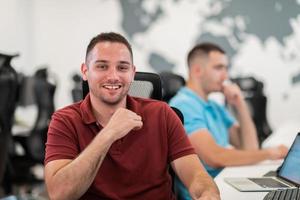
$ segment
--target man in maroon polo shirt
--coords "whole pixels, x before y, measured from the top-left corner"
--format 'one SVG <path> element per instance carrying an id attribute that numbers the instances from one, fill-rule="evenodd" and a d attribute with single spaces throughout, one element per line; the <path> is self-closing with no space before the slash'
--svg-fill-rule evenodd
<path id="1" fill-rule="evenodd" d="M 87 48 L 85 63 L 81 67 L 83 79 L 88 81 L 90 92 L 84 100 L 59 110 L 53 116 L 49 127 L 46 147 L 45 170 L 45 180 L 50 199 L 128 199 L 132 200 L 139 199 L 152 199 L 171 200 L 175 199 L 171 186 L 171 178 L 168 172 L 169 164 L 188 189 L 193 199 L 219 199 L 219 192 L 216 186 L 199 161 L 186 135 L 179 119 L 166 103 L 154 100 L 131 97 L 127 95 L 130 85 L 133 80 L 135 72 L 131 47 L 127 40 L 121 35 L 112 32 L 100 34 L 92 39 Z"/>

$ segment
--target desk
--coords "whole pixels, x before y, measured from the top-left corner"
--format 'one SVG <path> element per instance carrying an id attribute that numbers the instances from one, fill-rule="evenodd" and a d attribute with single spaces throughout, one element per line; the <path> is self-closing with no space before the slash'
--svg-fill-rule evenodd
<path id="1" fill-rule="evenodd" d="M 282 159 L 281 161 L 265 161 L 255 165 L 242 166 L 236 167 L 228 167 L 223 170 L 215 179 L 215 181 L 219 188 L 222 200 L 231 200 L 235 199 L 250 200 L 259 200 L 263 199 L 267 192 L 240 192 L 224 181 L 225 176 L 226 177 L 259 177 L 272 170 L 276 170 L 278 166 L 282 163 Z"/>
<path id="2" fill-rule="evenodd" d="M 300 120 L 290 120 L 286 122 L 285 122 L 264 141 L 262 145 L 263 148 L 270 147 L 276 145 L 283 144 L 289 147 L 291 146 L 297 134 L 300 130 L 299 131 L 300 124 Z"/>
<path id="3" fill-rule="evenodd" d="M 243 200 L 259 200 L 263 199 L 267 192 L 240 192 L 224 181 L 224 177 L 259 177 L 272 170 L 276 170 L 283 160 L 278 161 L 264 161 L 259 163 L 255 165 L 242 166 L 234 167 L 227 167 L 214 179 L 219 188 L 221 195 L 221 199 L 224 200 L 242 199 Z M 289 148 L 294 140 L 296 135 L 299 130 L 299 120 L 295 121 L 296 120 L 292 121 L 292 120 L 284 124 L 268 138 L 264 142 L 262 145 L 264 148 L 269 147 L 276 145 L 283 144 Z"/>
<path id="4" fill-rule="evenodd" d="M 245 200 L 256 200 L 263 199 L 267 192 L 240 192 L 224 181 L 224 177 L 259 177 L 272 170 L 276 170 L 278 166 L 282 163 L 283 159 L 279 161 L 267 161 L 261 162 L 255 165 L 242 166 L 234 167 L 226 167 L 215 179 L 220 191 L 222 200 L 242 199 Z M 264 141 L 262 145 L 264 148 L 269 147 L 276 145 L 283 144 L 290 148 L 296 136 L 299 131 L 300 124 L 299 120 L 290 120 L 282 125 L 282 126 L 272 133 L 272 135 Z"/>

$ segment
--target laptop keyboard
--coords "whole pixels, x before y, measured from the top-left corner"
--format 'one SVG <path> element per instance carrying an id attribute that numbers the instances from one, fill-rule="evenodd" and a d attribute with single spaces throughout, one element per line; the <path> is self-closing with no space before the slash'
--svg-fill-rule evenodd
<path id="1" fill-rule="evenodd" d="M 282 189 L 269 192 L 264 198 L 263 200 L 300 200 L 300 188 L 293 188 L 291 189 Z"/>
<path id="2" fill-rule="evenodd" d="M 249 178 L 249 180 L 250 180 L 264 188 L 288 188 L 288 186 L 275 180 L 271 178 Z"/>

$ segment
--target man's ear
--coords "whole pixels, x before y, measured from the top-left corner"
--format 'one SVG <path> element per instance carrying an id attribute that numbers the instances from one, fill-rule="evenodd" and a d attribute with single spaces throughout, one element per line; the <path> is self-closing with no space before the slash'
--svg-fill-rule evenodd
<path id="1" fill-rule="evenodd" d="M 201 67 L 199 63 L 195 63 L 191 66 L 191 70 L 192 74 L 193 74 L 197 76 L 199 76 L 200 75 L 202 70 L 201 71 Z"/>
<path id="2" fill-rule="evenodd" d="M 134 80 L 134 79 L 136 72 L 136 67 L 137 66 L 133 65 L 133 70 L 134 74 L 133 72 L 132 83 Z"/>
<path id="3" fill-rule="evenodd" d="M 81 64 L 81 69 L 82 79 L 86 81 L 88 76 L 88 66 L 84 63 Z"/>

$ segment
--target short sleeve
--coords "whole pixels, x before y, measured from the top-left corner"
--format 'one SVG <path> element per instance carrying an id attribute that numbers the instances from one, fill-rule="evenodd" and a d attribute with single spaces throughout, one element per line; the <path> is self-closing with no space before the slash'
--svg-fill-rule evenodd
<path id="1" fill-rule="evenodd" d="M 195 154 L 195 152 L 186 134 L 182 123 L 176 113 L 167 105 L 165 107 L 165 114 L 166 118 L 167 128 L 168 136 L 167 134 L 168 140 L 168 148 L 169 154 L 168 158 L 169 162 L 170 162 L 180 157 L 185 156 L 191 154 Z"/>
<path id="2" fill-rule="evenodd" d="M 187 133 L 188 134 L 190 134 L 200 129 L 207 129 L 207 124 L 206 124 L 204 112 L 203 112 L 194 105 L 194 106 L 190 104 L 186 103 L 182 103 L 175 106 L 183 113 L 184 119 L 184 126 Z"/>
<path id="3" fill-rule="evenodd" d="M 231 128 L 235 123 L 237 123 L 236 119 L 234 117 L 228 110 L 225 106 L 218 106 L 219 112 L 220 112 L 224 123 L 227 129 Z"/>
<path id="4" fill-rule="evenodd" d="M 202 129 L 208 129 L 207 124 L 205 118 L 205 114 L 202 106 L 198 101 L 182 92 L 176 94 L 175 98 L 171 99 L 170 104 L 170 105 L 179 109 L 182 113 L 184 117 L 184 127 L 186 131 L 187 134 L 191 134 L 196 131 Z"/>
<path id="5" fill-rule="evenodd" d="M 74 159 L 79 153 L 76 136 L 74 135 L 75 130 L 70 125 L 67 119 L 65 119 L 63 115 L 59 113 L 54 113 L 50 122 L 48 130 L 46 146 L 45 160 L 45 164 L 53 160 L 62 159 Z"/>

